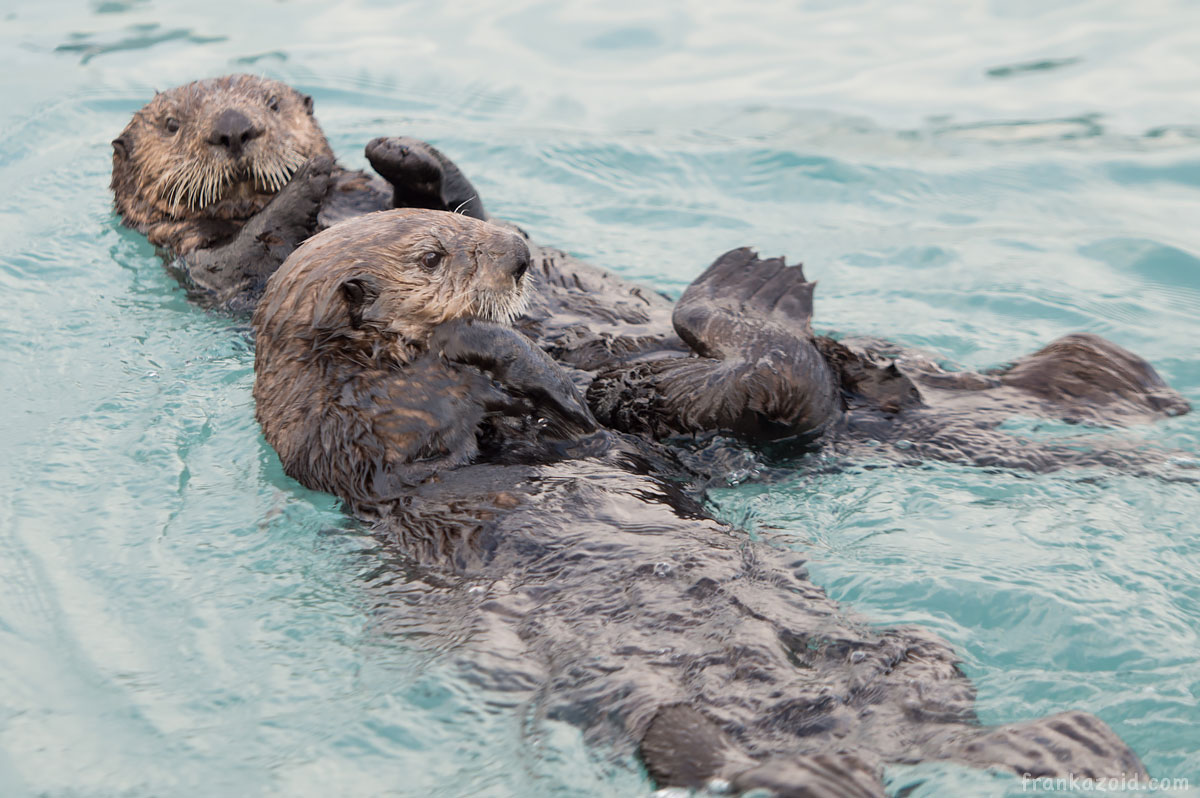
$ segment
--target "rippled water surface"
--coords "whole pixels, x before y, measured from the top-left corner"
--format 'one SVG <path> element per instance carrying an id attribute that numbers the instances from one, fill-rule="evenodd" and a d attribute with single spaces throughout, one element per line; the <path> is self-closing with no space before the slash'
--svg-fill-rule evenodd
<path id="1" fill-rule="evenodd" d="M 9 4 L 0 13 L 0 291 L 4 292 L 0 377 L 0 796 L 648 795 L 652 788 L 638 768 L 584 748 L 576 731 L 472 684 L 456 666 L 459 639 L 431 644 L 389 624 L 377 586 L 409 577 L 325 496 L 304 491 L 284 475 L 252 419 L 252 352 L 242 322 L 192 307 L 141 237 L 118 226 L 108 195 L 109 142 L 154 89 L 236 70 L 274 75 L 315 96 L 317 115 L 344 164 L 363 166 L 362 145 L 375 134 L 408 134 L 435 141 L 475 180 L 492 212 L 524 225 L 534 237 L 674 293 L 723 250 L 748 244 L 803 260 L 818 286 L 817 328 L 885 336 L 975 369 L 995 365 L 1075 329 L 1097 332 L 1141 354 L 1194 403 L 1200 399 L 1200 10 L 1191 2 L 659 3 L 177 3 L 100 0 L 89 4 Z M 1200 490 L 1187 484 L 1093 472 L 1036 476 L 944 466 L 873 469 L 863 462 L 770 485 L 742 484 L 713 496 L 714 510 L 751 530 L 777 530 L 811 556 L 813 576 L 834 596 L 882 623 L 913 622 L 937 630 L 961 651 L 985 722 L 1019 721 L 1076 706 L 1100 715 L 1139 752 L 1152 775 L 1200 782 Z M 1020 780 L 953 767 L 893 768 L 889 784 L 917 795 L 1022 795 Z M 1200 413 L 1120 433 L 1150 446 L 1200 452 Z M 1015 420 L 1030 435 L 1087 435 Z"/>

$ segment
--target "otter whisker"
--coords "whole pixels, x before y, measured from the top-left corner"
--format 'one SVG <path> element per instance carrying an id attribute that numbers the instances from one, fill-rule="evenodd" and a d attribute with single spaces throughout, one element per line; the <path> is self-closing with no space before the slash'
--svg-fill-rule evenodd
<path id="1" fill-rule="evenodd" d="M 233 182 L 235 177 L 235 167 L 229 163 L 187 161 L 164 172 L 155 182 L 152 192 L 156 200 L 166 203 L 171 213 L 177 213 L 185 209 L 200 210 L 219 201 L 226 186 Z"/>
<path id="2" fill-rule="evenodd" d="M 473 195 L 465 200 L 456 207 L 452 212 L 457 214 L 462 212 L 465 207 L 471 202 L 476 199 L 477 199 L 477 195 Z"/>
<path id="3" fill-rule="evenodd" d="M 170 205 L 173 212 L 177 212 L 185 206 L 191 208 L 194 204 L 193 194 L 200 179 L 197 168 L 192 163 L 188 162 L 172 170 L 165 176 L 173 185 L 173 189 L 170 194 Z"/>
<path id="4" fill-rule="evenodd" d="M 186 186 L 186 175 L 182 176 L 177 176 L 177 170 L 166 175 L 172 180 L 168 183 L 168 188 L 172 189 L 169 195 L 169 206 L 172 213 L 177 213 L 180 209 Z"/>
<path id="5" fill-rule="evenodd" d="M 303 156 L 292 148 L 288 147 L 257 160 L 252 166 L 252 173 L 256 187 L 260 190 L 274 193 L 280 191 L 304 162 Z"/>
<path id="6" fill-rule="evenodd" d="M 202 207 L 208 203 L 207 197 L 211 189 L 214 170 L 210 167 L 195 171 L 194 178 L 189 184 L 189 207 L 194 209 Z"/>
<path id="7" fill-rule="evenodd" d="M 513 292 L 501 295 L 490 293 L 476 296 L 472 304 L 475 315 L 481 318 L 504 324 L 510 324 L 527 309 L 528 297 L 523 281 Z"/>
<path id="8" fill-rule="evenodd" d="M 201 171 L 197 176 L 196 187 L 191 196 L 191 207 L 196 208 L 203 207 L 209 203 L 209 196 L 213 189 L 213 179 L 215 175 L 215 170 L 210 166 Z"/>
<path id="9" fill-rule="evenodd" d="M 256 175 L 256 179 L 260 188 L 273 193 L 279 191 L 282 187 L 282 182 L 280 178 L 280 166 L 277 158 L 262 164 Z"/>

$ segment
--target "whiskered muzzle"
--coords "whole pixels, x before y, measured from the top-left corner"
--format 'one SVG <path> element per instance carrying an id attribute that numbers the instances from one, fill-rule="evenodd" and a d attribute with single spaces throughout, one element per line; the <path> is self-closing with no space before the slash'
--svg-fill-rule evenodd
<path id="1" fill-rule="evenodd" d="M 503 324 L 510 324 L 528 308 L 527 281 L 521 276 L 517 276 L 514 281 L 514 287 L 506 291 L 498 291 L 482 289 L 475 292 L 474 314 L 479 318 Z"/>
<path id="2" fill-rule="evenodd" d="M 249 170 L 254 179 L 256 188 L 265 193 L 275 193 L 281 190 L 306 160 L 302 154 L 289 146 L 266 151 L 252 158 Z"/>
<path id="3" fill-rule="evenodd" d="M 528 302 L 528 280 L 525 276 L 530 266 L 531 256 L 527 245 L 521 237 L 510 231 L 502 229 L 494 229 L 480 246 L 476 247 L 472 253 L 475 267 L 474 281 L 475 313 L 478 317 L 500 323 L 509 324 L 526 310 Z"/>
<path id="4" fill-rule="evenodd" d="M 235 186 L 245 183 L 257 193 L 274 194 L 281 190 L 307 159 L 291 146 L 268 148 L 253 144 L 241 159 L 222 158 L 189 159 L 164 172 L 156 184 L 156 192 L 163 203 L 173 212 L 185 210 L 201 211 L 220 202 L 232 193 Z"/>

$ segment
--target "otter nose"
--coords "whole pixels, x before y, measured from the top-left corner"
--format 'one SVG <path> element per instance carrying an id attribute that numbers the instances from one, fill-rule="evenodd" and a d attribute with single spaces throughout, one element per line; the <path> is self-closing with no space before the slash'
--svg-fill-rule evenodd
<path id="1" fill-rule="evenodd" d="M 531 257 L 529 249 L 524 240 L 507 230 L 488 230 L 487 240 L 478 247 L 473 254 L 479 273 L 492 284 L 496 290 L 509 290 L 520 285 L 521 280 L 531 265 Z M 468 217 L 463 217 L 482 229 L 488 229 L 490 225 L 479 223 Z"/>
<path id="2" fill-rule="evenodd" d="M 244 147 L 247 143 L 262 134 L 262 130 L 254 126 L 250 119 L 239 111 L 232 109 L 227 109 L 215 120 L 208 142 L 214 145 L 226 148 L 232 157 L 240 157 Z"/>
<path id="3" fill-rule="evenodd" d="M 530 266 L 530 255 L 527 247 L 522 246 L 518 252 L 513 256 L 511 269 L 514 280 L 519 282 Z"/>

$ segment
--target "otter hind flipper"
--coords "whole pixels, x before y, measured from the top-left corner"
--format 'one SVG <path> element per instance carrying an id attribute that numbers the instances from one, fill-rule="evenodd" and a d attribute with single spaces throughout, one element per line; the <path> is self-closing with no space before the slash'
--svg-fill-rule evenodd
<path id="1" fill-rule="evenodd" d="M 720 360 L 708 358 L 675 358 L 624 365 L 604 371 L 589 386 L 586 400 L 598 419 L 606 425 L 629 433 L 648 435 L 655 438 L 720 431 L 759 441 L 776 441 L 797 436 L 807 436 L 822 429 L 830 414 L 832 396 L 821 395 L 822 381 L 809 382 L 791 362 L 775 353 L 750 360 Z"/>
<path id="2" fill-rule="evenodd" d="M 814 344 L 810 324 L 814 284 L 805 280 L 801 266 L 787 266 L 782 259 L 761 260 L 751 249 L 738 249 L 721 256 L 687 288 L 674 310 L 673 322 L 679 336 L 701 357 L 671 358 L 617 366 L 600 374 L 589 389 L 588 399 L 597 415 L 622 430 L 659 437 L 721 430 L 762 442 L 798 438 L 806 440 L 820 434 L 842 411 L 839 387 L 832 371 Z"/>
<path id="3" fill-rule="evenodd" d="M 1104 424 L 1144 421 L 1163 416 L 1178 416 L 1190 411 L 1190 406 L 1183 396 L 1169 387 L 1147 361 L 1135 354 L 1097 335 L 1086 333 L 1074 333 L 1060 338 L 1039 350 L 994 373 L 1003 385 L 1020 390 L 1085 421 Z"/>
<path id="4" fill-rule="evenodd" d="M 1086 712 L 1069 711 L 1025 723 L 1017 723 L 982 729 L 972 736 L 954 739 L 942 749 L 940 756 L 974 766 L 1002 769 L 1020 775 L 1055 778 L 1075 776 L 1096 779 L 1126 776 L 1130 781 L 1147 779 L 1148 775 L 1136 754 L 1101 720 Z"/>
<path id="5" fill-rule="evenodd" d="M 675 704 L 658 709 L 641 741 L 640 752 L 648 773 L 660 787 L 680 787 L 699 788 L 722 773 L 728 765 L 749 762 L 717 724 L 702 712 L 686 704 Z"/>
<path id="6" fill-rule="evenodd" d="M 757 790 L 768 790 L 777 798 L 881 798 L 885 795 L 878 766 L 853 753 L 836 753 L 780 758 L 757 764 L 740 750 L 724 731 L 704 713 L 685 703 L 661 708 L 653 718 L 642 740 L 640 752 L 648 772 L 660 787 L 701 788 L 716 778 L 729 778 L 734 794 Z"/>
<path id="7" fill-rule="evenodd" d="M 782 258 L 761 259 L 750 249 L 742 248 L 723 254 L 691 284 L 677 303 L 672 319 L 676 331 L 685 342 L 701 355 L 716 357 L 738 347 L 735 334 L 745 320 L 776 325 L 796 335 L 811 336 L 814 283 L 807 281 L 800 264 L 787 266 Z"/>

